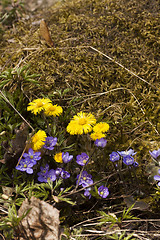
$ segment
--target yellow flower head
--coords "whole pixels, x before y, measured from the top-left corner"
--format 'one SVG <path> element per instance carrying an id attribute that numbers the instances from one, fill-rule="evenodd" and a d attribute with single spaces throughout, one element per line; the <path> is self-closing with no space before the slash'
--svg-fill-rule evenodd
<path id="1" fill-rule="evenodd" d="M 27 108 L 27 111 L 31 111 L 33 114 L 37 115 L 37 113 L 42 112 L 40 111 L 44 110 L 44 106 L 52 101 L 50 99 L 46 99 L 42 98 L 43 99 L 38 99 L 34 100 L 31 102 L 29 104 Z"/>
<path id="2" fill-rule="evenodd" d="M 55 116 L 53 117 L 58 116 L 61 114 L 62 114 L 63 110 L 61 106 L 51 104 L 50 102 L 48 105 L 47 103 L 44 107 L 44 111 L 45 109 L 44 113 L 45 115 L 50 116 Z"/>
<path id="3" fill-rule="evenodd" d="M 34 135 L 32 138 L 32 146 L 34 151 L 36 151 L 40 150 L 45 143 L 44 142 L 47 136 L 45 132 L 41 130 L 40 130 L 35 134 Z"/>
<path id="4" fill-rule="evenodd" d="M 73 118 L 70 122 L 67 127 L 67 132 L 68 132 L 72 135 L 78 135 L 76 134 L 82 135 L 84 132 L 85 134 L 91 131 L 92 130 L 92 126 L 96 123 L 96 120 L 94 116 L 90 113 L 88 114 L 83 112 L 79 112 L 77 115 L 73 116 Z"/>
<path id="5" fill-rule="evenodd" d="M 58 153 L 54 155 L 54 160 L 59 163 L 63 163 L 62 156 L 62 152 Z"/>
<path id="6" fill-rule="evenodd" d="M 103 133 L 108 131 L 109 129 L 109 124 L 108 124 L 105 122 L 99 122 L 101 123 L 97 123 L 93 128 L 94 133 L 95 132 L 99 132 Z"/>
<path id="7" fill-rule="evenodd" d="M 100 132 L 93 132 L 90 136 L 92 140 L 95 140 L 100 139 L 105 137 L 105 134 L 104 134 Z"/>

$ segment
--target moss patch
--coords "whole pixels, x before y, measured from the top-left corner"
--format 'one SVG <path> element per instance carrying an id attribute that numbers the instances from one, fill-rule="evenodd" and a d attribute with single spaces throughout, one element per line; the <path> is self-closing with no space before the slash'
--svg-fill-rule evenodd
<path id="1" fill-rule="evenodd" d="M 41 75 L 39 79 L 42 89 L 36 89 L 29 94 L 35 98 L 35 95 L 39 97 L 46 94 L 52 95 L 57 90 L 71 88 L 70 97 L 81 97 L 80 104 L 76 105 L 77 109 L 83 109 L 94 112 L 98 116 L 102 115 L 111 125 L 112 136 L 109 141 L 110 147 L 115 150 L 115 146 L 123 149 L 133 145 L 140 150 L 144 149 L 148 151 L 148 141 L 158 140 L 159 136 L 156 131 L 160 131 L 159 116 L 160 112 L 159 103 L 159 64 L 160 54 L 159 47 L 160 43 L 159 34 L 159 18 L 160 8 L 158 0 L 149 1 L 147 0 L 141 1 L 135 0 L 131 1 L 123 0 L 119 1 L 103 0 L 78 0 L 73 1 L 66 1 L 60 2 L 43 12 L 36 14 L 28 19 L 22 20 L 16 23 L 15 28 L 11 29 L 4 34 L 1 44 L 1 58 L 0 63 L 3 70 L 9 67 L 14 67 L 18 65 L 31 64 L 30 70 Z M 42 43 L 39 36 L 39 24 L 35 23 L 43 18 L 45 18 L 50 30 L 54 44 L 53 48 L 48 47 L 44 42 Z M 107 58 L 93 50 L 89 46 L 93 47 L 112 58 L 147 81 L 149 85 L 131 74 L 123 68 Z M 104 93 L 99 95 L 96 93 Z"/>

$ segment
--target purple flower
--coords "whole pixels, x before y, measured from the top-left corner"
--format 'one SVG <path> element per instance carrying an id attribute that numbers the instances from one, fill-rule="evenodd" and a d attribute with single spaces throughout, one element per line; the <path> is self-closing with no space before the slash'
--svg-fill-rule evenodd
<path id="1" fill-rule="evenodd" d="M 155 175 L 154 178 L 154 180 L 159 181 L 158 184 L 159 187 L 160 185 L 160 175 Z M 160 174 L 160 168 L 158 171 L 158 174 Z"/>
<path id="2" fill-rule="evenodd" d="M 153 152 L 149 151 L 149 152 L 151 156 L 155 159 L 158 159 L 156 158 L 160 156 L 160 149 L 156 150 L 151 151 Z"/>
<path id="3" fill-rule="evenodd" d="M 39 172 L 37 173 L 38 177 L 38 181 L 41 182 L 46 182 L 47 184 L 47 175 L 43 175 L 43 173 L 42 172 Z"/>
<path id="4" fill-rule="evenodd" d="M 91 188 L 89 187 L 90 188 L 86 188 L 84 191 L 84 196 L 89 197 L 90 200 L 91 196 L 91 193 L 90 192 Z"/>
<path id="5" fill-rule="evenodd" d="M 25 171 L 29 174 L 32 174 L 33 173 L 33 169 L 32 168 L 34 164 L 34 163 L 29 160 L 31 159 L 29 159 L 25 158 L 27 159 L 22 159 L 19 164 L 20 165 L 16 166 L 16 169 L 21 171 Z"/>
<path id="6" fill-rule="evenodd" d="M 49 169 L 49 165 L 47 164 L 46 163 L 45 167 L 42 167 L 41 165 L 40 169 L 41 171 L 36 174 L 39 176 L 38 178 L 38 181 L 43 182 L 47 182 L 47 176 Z"/>
<path id="7" fill-rule="evenodd" d="M 61 177 L 64 179 L 66 179 L 70 177 L 70 174 L 68 172 L 63 170 L 61 173 Z"/>
<path id="8" fill-rule="evenodd" d="M 110 161 L 114 162 L 119 160 L 120 158 L 119 154 L 118 153 L 113 151 L 109 156 L 110 156 Z"/>
<path id="9" fill-rule="evenodd" d="M 40 169 L 44 176 L 45 175 L 48 173 L 49 169 L 49 165 L 47 164 L 46 163 L 45 167 L 42 167 L 41 165 Z"/>
<path id="10" fill-rule="evenodd" d="M 79 165 L 83 166 L 87 164 L 88 164 L 88 162 L 89 156 L 85 153 L 83 152 L 81 155 L 77 155 L 76 159 L 78 160 L 76 161 Z"/>
<path id="11" fill-rule="evenodd" d="M 51 137 L 46 137 L 45 144 L 43 147 L 46 149 L 51 150 L 53 150 L 55 145 L 56 145 L 57 141 L 57 140 L 56 136 L 55 138 Z"/>
<path id="12" fill-rule="evenodd" d="M 34 152 L 32 148 L 31 147 L 28 151 L 28 153 L 24 153 L 23 156 L 24 158 L 28 158 L 32 161 L 35 162 L 33 161 L 37 161 L 41 159 L 41 155 L 40 157 L 41 153 L 42 152 Z"/>
<path id="13" fill-rule="evenodd" d="M 134 152 L 134 150 L 132 149 L 127 150 L 129 151 L 125 150 L 127 151 L 117 151 L 122 157 L 129 156 L 127 155 L 132 156 L 133 156 L 138 152 Z"/>
<path id="14" fill-rule="evenodd" d="M 48 171 L 47 175 L 45 176 L 47 176 L 47 180 L 54 181 L 56 180 L 56 173 L 54 169 L 50 169 L 52 170 Z"/>
<path id="15" fill-rule="evenodd" d="M 125 156 L 123 158 L 123 163 L 127 165 L 132 165 L 134 162 L 134 158 L 129 155 Z"/>
<path id="16" fill-rule="evenodd" d="M 64 163 L 68 163 L 69 162 L 73 159 L 73 155 L 69 155 L 69 154 L 67 151 L 66 153 L 62 152 L 62 159 Z"/>
<path id="17" fill-rule="evenodd" d="M 103 138 L 99 139 L 98 139 L 94 142 L 97 147 L 101 147 L 104 148 L 106 146 L 107 142 L 107 140 Z"/>
<path id="18" fill-rule="evenodd" d="M 79 179 L 79 185 L 82 185 L 82 187 L 85 187 L 89 185 L 93 184 L 92 176 L 85 171 L 83 171 L 81 175 L 81 178 L 79 173 L 79 175 L 77 175 L 77 179 L 78 179 L 76 182 L 77 185 L 78 181 Z M 80 181 L 79 178 L 79 176 L 80 177 Z"/>
<path id="19" fill-rule="evenodd" d="M 109 195 L 109 191 L 107 187 L 104 187 L 103 185 L 98 188 L 98 192 L 99 196 L 103 197 L 101 198 L 105 198 Z"/>

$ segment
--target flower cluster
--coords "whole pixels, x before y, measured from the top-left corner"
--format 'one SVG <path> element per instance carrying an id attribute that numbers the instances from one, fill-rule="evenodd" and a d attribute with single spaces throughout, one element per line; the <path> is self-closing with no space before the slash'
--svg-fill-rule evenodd
<path id="1" fill-rule="evenodd" d="M 70 177 L 70 174 L 68 172 L 61 168 L 58 168 L 54 170 L 55 169 L 50 169 L 49 171 L 49 165 L 47 164 L 46 163 L 45 167 L 42 167 L 41 165 L 40 169 L 41 171 L 37 173 L 38 177 L 38 181 L 41 182 L 55 181 L 57 178 L 61 177 L 62 179 L 66 179 Z"/>
<path id="2" fill-rule="evenodd" d="M 77 179 L 76 184 L 81 185 L 82 185 L 83 188 L 85 188 L 84 192 L 84 196 L 89 197 L 90 200 L 91 196 L 91 192 L 90 194 L 91 189 L 90 185 L 94 184 L 93 183 L 92 175 L 87 173 L 87 171 L 82 171 L 82 173 L 78 175 L 77 174 Z M 103 186 L 103 185 L 98 188 L 98 192 L 99 196 L 103 197 L 101 198 L 106 198 L 109 194 L 108 188 Z"/>
<path id="3" fill-rule="evenodd" d="M 105 133 L 109 130 L 109 126 L 106 122 L 101 122 L 96 124 L 96 120 L 93 114 L 89 113 L 85 113 L 81 111 L 74 116 L 70 122 L 67 127 L 67 132 L 73 135 L 80 135 L 88 133 L 93 131 L 90 136 L 94 142 L 96 146 L 104 148 L 108 142 L 105 138 Z M 16 168 L 18 170 L 25 171 L 30 174 L 32 174 L 33 170 L 32 168 L 41 157 L 40 156 L 41 152 L 35 152 L 43 148 L 52 151 L 57 143 L 57 138 L 47 137 L 45 131 L 40 130 L 34 134 L 31 140 L 32 149 L 29 149 L 28 153 L 23 154 L 23 158 L 20 163 Z M 61 107 L 57 105 L 53 105 L 50 99 L 46 98 L 41 98 L 31 101 L 26 109 L 36 115 L 42 111 L 47 116 L 58 116 L 64 111 Z M 58 178 L 66 179 L 70 177 L 70 173 L 64 170 L 64 168 L 50 169 L 48 164 L 46 164 L 45 167 L 40 166 L 40 172 L 38 172 L 38 181 L 43 182 L 54 181 Z M 92 197 L 90 193 L 91 187 L 88 186 L 93 184 L 92 176 L 85 171 L 77 176 L 77 184 L 85 188 L 84 196 Z M 73 155 L 71 155 L 67 152 L 59 152 L 54 155 L 54 160 L 58 163 L 68 163 L 73 159 Z M 84 166 L 88 164 L 89 160 L 89 156 L 84 152 L 80 153 L 82 154 L 76 156 L 76 161 L 78 165 Z M 109 193 L 107 187 L 101 186 L 98 190 L 98 194 L 103 198 L 107 197 Z"/>
<path id="4" fill-rule="evenodd" d="M 45 167 L 42 167 L 41 165 L 40 169 L 41 171 L 37 173 L 38 177 L 38 181 L 41 182 L 48 182 L 48 180 L 53 181 L 57 180 L 56 179 L 56 173 L 54 169 L 49 170 L 49 165 L 47 164 L 46 163 Z"/>
<path id="5" fill-rule="evenodd" d="M 125 165 L 137 167 L 138 165 L 138 163 L 134 160 L 133 156 L 137 153 L 132 149 L 127 150 L 129 151 L 121 151 L 113 152 L 109 155 L 110 159 L 110 161 L 114 162 L 119 161 L 122 156 L 123 163 L 125 164 Z"/>
<path id="6" fill-rule="evenodd" d="M 31 111 L 32 113 L 36 115 L 42 111 L 44 111 L 44 114 L 47 116 L 54 116 L 52 117 L 59 116 L 61 113 L 62 115 L 63 110 L 61 106 L 55 105 L 52 104 L 50 99 L 41 98 L 34 100 L 28 104 L 27 111 Z"/>
<path id="7" fill-rule="evenodd" d="M 96 141 L 95 142 L 95 145 L 102 148 L 106 146 L 107 141 L 105 138 L 106 135 L 105 134 L 109 129 L 109 125 L 105 122 L 101 122 L 96 124 L 96 120 L 94 116 L 90 113 L 88 114 L 81 111 L 77 115 L 73 116 L 73 118 L 70 122 L 67 127 L 67 132 L 68 132 L 72 135 L 80 135 L 88 133 L 92 131 L 93 129 L 93 131 L 90 136 L 92 140 Z"/>
<path id="8" fill-rule="evenodd" d="M 32 174 L 33 172 L 32 166 L 33 167 L 35 164 L 36 166 L 37 161 L 41 159 L 41 152 L 34 152 L 33 149 L 30 148 L 28 151 L 28 153 L 24 153 L 21 160 L 20 161 L 19 165 L 15 167 L 17 168 L 16 169 L 21 171 L 25 171 L 29 174 Z"/>
<path id="9" fill-rule="evenodd" d="M 90 139 L 94 141 L 95 146 L 103 148 L 107 145 L 106 134 L 109 129 L 109 124 L 105 122 L 96 123 L 96 119 L 93 114 L 80 111 L 76 116 L 75 114 L 69 123 L 66 130 L 71 135 L 81 135 L 85 134 L 90 133 Z M 40 130 L 32 136 L 31 141 L 31 147 L 28 151 L 28 153 L 24 153 L 16 169 L 31 174 L 33 173 L 33 166 L 37 164 L 37 161 L 41 159 L 41 152 L 45 152 L 52 151 L 57 143 L 57 138 L 46 135 L 45 131 Z M 70 173 L 63 168 L 63 166 L 69 162 L 73 159 L 73 155 L 71 155 L 67 152 L 59 152 L 54 155 L 54 159 L 56 163 L 63 163 L 62 167 L 59 167 L 55 169 L 50 169 L 48 163 L 44 167 L 40 166 L 40 172 L 38 172 L 38 181 L 43 182 L 54 181 L 59 178 L 64 179 L 70 178 Z M 51 116 L 55 117 L 61 115 L 63 111 L 62 107 L 57 105 L 53 105 L 51 100 L 47 98 L 40 98 L 34 100 L 28 104 L 27 110 L 36 115 L 43 111 L 43 114 L 47 116 Z M 76 156 L 76 163 L 83 167 L 79 175 L 77 175 L 76 184 L 85 188 L 84 195 L 90 198 L 91 196 L 91 187 L 93 183 L 92 175 L 85 171 L 85 167 L 89 162 L 89 157 L 86 152 L 82 152 L 82 153 Z M 110 161 L 114 163 L 115 169 L 121 165 L 115 163 L 121 159 L 125 165 L 129 166 L 129 168 L 134 167 L 138 167 L 139 164 L 133 159 L 136 153 L 133 149 L 130 149 L 126 151 L 114 151 L 109 155 Z M 109 194 L 109 191 L 107 187 L 101 184 L 98 189 L 98 193 L 102 198 L 106 198 Z M 159 160 L 160 156 L 160 149 L 152 151 L 148 151 L 153 159 Z M 159 175 L 155 175 L 154 178 L 158 182 L 158 186 L 160 186 L 160 168 L 158 172 Z"/>

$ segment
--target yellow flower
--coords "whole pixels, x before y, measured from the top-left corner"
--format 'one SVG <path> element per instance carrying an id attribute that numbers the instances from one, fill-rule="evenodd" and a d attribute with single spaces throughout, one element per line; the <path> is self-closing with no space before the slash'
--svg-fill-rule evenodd
<path id="1" fill-rule="evenodd" d="M 34 151 L 40 150 L 45 143 L 44 142 L 47 136 L 45 132 L 41 130 L 40 130 L 35 134 L 34 135 L 32 138 L 32 146 Z"/>
<path id="2" fill-rule="evenodd" d="M 50 116 L 55 116 L 53 117 L 58 116 L 61 114 L 62 114 L 63 110 L 61 106 L 51 104 L 50 102 L 48 105 L 47 103 L 44 107 L 44 111 L 45 109 L 44 113 L 45 115 Z"/>
<path id="3" fill-rule="evenodd" d="M 99 132 L 103 133 L 108 131 L 109 129 L 109 124 L 108 124 L 105 122 L 99 122 L 101 123 L 97 123 L 93 128 L 94 133 L 95 132 Z"/>
<path id="4" fill-rule="evenodd" d="M 92 140 L 100 139 L 105 137 L 105 134 L 104 134 L 100 132 L 93 132 L 90 136 Z"/>
<path id="5" fill-rule="evenodd" d="M 44 106 L 52 101 L 49 99 L 41 98 L 43 99 L 38 99 L 34 100 L 31 102 L 29 104 L 27 108 L 27 111 L 31 111 L 33 114 L 37 115 L 37 113 L 42 112 L 40 111 L 44 110 Z"/>
<path id="6" fill-rule="evenodd" d="M 59 163 L 63 163 L 62 156 L 62 152 L 58 153 L 54 155 L 54 160 Z"/>
<path id="7" fill-rule="evenodd" d="M 67 133 L 68 131 L 71 135 L 75 135 L 77 134 L 82 135 L 84 132 L 85 134 L 91 131 L 92 130 L 92 126 L 96 123 L 96 120 L 94 116 L 90 113 L 88 114 L 83 112 L 79 112 L 77 115 L 73 116 L 73 118 L 70 122 L 67 127 Z"/>

